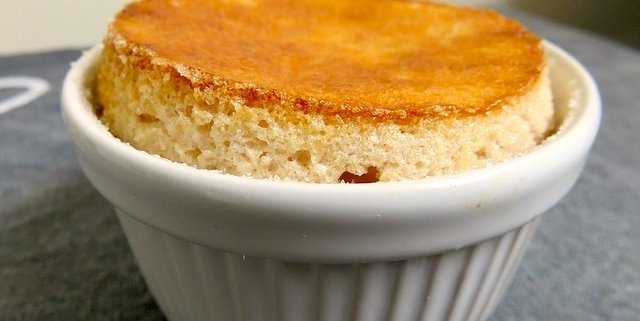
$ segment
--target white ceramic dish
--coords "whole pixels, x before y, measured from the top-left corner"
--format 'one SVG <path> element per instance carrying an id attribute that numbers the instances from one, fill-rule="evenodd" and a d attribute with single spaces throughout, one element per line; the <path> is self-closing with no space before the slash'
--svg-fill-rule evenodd
<path id="1" fill-rule="evenodd" d="M 562 122 L 561 131 L 532 152 L 500 164 L 459 174 L 405 182 L 366 184 L 314 184 L 268 181 L 227 175 L 196 169 L 141 152 L 114 138 L 94 114 L 85 87 L 101 49 L 97 47 L 87 52 L 72 67 L 65 81 L 62 96 L 62 111 L 84 172 L 94 185 L 114 206 L 149 288 L 167 317 L 173 321 L 196 320 L 332 320 L 484 320 L 491 313 L 513 275 L 541 214 L 560 200 L 577 180 L 595 136 L 600 122 L 600 98 L 594 81 L 582 66 L 558 47 L 545 42 L 556 105 Z"/>

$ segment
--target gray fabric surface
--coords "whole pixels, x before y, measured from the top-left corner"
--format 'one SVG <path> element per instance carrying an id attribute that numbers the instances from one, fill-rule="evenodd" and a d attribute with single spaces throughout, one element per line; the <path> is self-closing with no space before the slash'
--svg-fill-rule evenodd
<path id="1" fill-rule="evenodd" d="M 59 111 L 59 91 L 68 63 L 78 57 L 79 51 L 63 51 L 34 55 L 0 58 L 0 77 L 12 75 L 33 76 L 47 79 L 53 87 L 46 95 L 24 107 L 0 115 L 0 320 L 163 320 L 162 316 L 148 293 L 111 208 L 82 175 L 74 158 L 70 141 L 64 129 Z M 530 320 L 640 320 L 640 144 L 637 140 L 640 135 L 640 52 L 601 38 L 554 24 L 538 18 L 506 10 L 507 14 L 517 17 L 539 34 L 566 49 L 583 62 L 594 75 L 600 87 L 604 103 L 603 124 L 591 157 L 581 178 L 574 189 L 562 202 L 547 213 L 527 252 L 513 283 L 491 321 Z"/>

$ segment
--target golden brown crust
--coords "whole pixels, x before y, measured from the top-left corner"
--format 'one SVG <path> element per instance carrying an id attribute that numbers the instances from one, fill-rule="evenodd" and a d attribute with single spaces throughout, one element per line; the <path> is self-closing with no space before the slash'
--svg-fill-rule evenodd
<path id="1" fill-rule="evenodd" d="M 544 58 L 539 39 L 518 23 L 490 11 L 449 7 L 444 5 L 398 1 L 321 1 L 244 0 L 232 1 L 198 0 L 142 0 L 130 4 L 115 18 L 107 42 L 121 40 L 140 53 L 136 60 L 141 68 L 146 64 L 158 66 L 164 63 L 174 68 L 195 87 L 224 91 L 231 96 L 240 97 L 248 107 L 288 108 L 306 113 L 352 119 L 400 122 L 484 114 L 511 102 L 528 91 L 538 79 L 544 66 Z"/>

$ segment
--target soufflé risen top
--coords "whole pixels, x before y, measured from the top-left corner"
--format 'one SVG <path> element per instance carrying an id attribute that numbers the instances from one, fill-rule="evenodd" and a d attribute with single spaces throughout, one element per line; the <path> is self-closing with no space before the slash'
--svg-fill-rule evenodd
<path id="1" fill-rule="evenodd" d="M 517 22 L 490 11 L 419 2 L 381 1 L 181 0 L 143 0 L 130 3 L 116 16 L 106 36 L 94 91 L 98 111 L 114 135 L 141 150 L 193 166 L 241 176 L 320 183 L 392 181 L 415 179 L 458 172 L 481 167 L 525 153 L 541 142 L 552 126 L 553 110 L 550 87 L 541 40 Z"/>

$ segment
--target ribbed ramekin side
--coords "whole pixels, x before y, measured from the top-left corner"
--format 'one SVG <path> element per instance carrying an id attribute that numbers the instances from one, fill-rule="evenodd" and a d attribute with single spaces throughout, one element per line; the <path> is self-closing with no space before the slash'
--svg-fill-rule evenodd
<path id="1" fill-rule="evenodd" d="M 222 320 L 227 321 L 353 321 L 481 321 L 489 316 L 510 282 L 539 219 L 534 220 L 517 229 L 474 245 L 429 256 L 399 261 L 346 264 L 292 263 L 223 252 L 186 241 L 140 222 L 123 212 L 117 211 L 130 244 L 151 292 L 169 320 L 176 321 Z"/>

